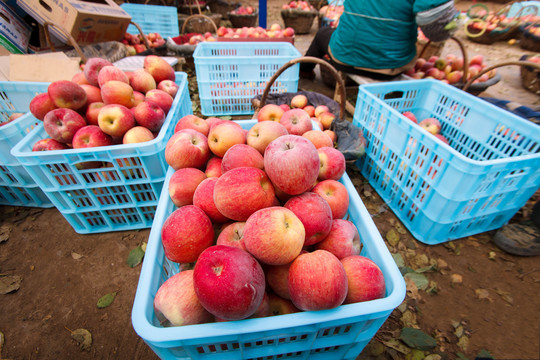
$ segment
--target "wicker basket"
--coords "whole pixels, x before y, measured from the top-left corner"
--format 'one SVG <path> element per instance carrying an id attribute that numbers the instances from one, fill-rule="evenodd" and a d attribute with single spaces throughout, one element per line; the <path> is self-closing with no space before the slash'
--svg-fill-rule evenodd
<path id="1" fill-rule="evenodd" d="M 429 42 L 426 40 L 418 39 L 416 43 L 417 56 L 423 58 L 428 59 L 433 56 L 440 56 L 445 45 L 445 41 L 439 42 Z"/>
<path id="2" fill-rule="evenodd" d="M 234 28 L 250 27 L 254 27 L 257 23 L 258 17 L 258 11 L 256 11 L 252 14 L 235 14 L 231 12 L 228 15 L 229 20 Z"/>
<path id="3" fill-rule="evenodd" d="M 520 74 L 522 82 L 522 86 L 526 89 L 540 96 L 540 69 L 536 69 L 532 67 L 528 66 L 522 66 L 520 69 Z M 528 57 L 525 54 L 520 60 L 527 61 Z"/>
<path id="4" fill-rule="evenodd" d="M 317 16 L 318 12 L 314 10 L 312 11 L 308 11 L 292 9 L 287 9 L 285 10 L 281 10 L 281 16 L 284 22 L 285 27 L 290 27 L 294 29 L 296 34 L 308 34 L 312 27 L 314 20 Z"/>
<path id="5" fill-rule="evenodd" d="M 228 14 L 235 9 L 241 6 L 241 3 L 231 2 L 224 0 L 212 0 L 212 1 L 208 3 L 210 9 L 212 13 L 222 14 L 222 19 L 227 20 L 228 20 Z"/>
<path id="6" fill-rule="evenodd" d="M 530 25 L 524 29 L 520 36 L 520 47 L 523 49 L 535 52 L 540 52 L 540 36 L 533 34 L 530 30 L 534 27 L 540 27 L 540 23 L 536 23 Z"/>

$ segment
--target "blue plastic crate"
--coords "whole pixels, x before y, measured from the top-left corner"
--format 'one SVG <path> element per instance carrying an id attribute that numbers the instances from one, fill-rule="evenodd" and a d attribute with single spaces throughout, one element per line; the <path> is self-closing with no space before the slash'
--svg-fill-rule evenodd
<path id="1" fill-rule="evenodd" d="M 301 56 L 300 52 L 291 44 L 287 42 L 204 42 L 198 44 L 193 55 L 197 79 L 202 114 L 208 116 L 253 114 L 252 98 L 263 93 L 270 78 L 287 62 Z M 298 88 L 299 72 L 299 64 L 295 64 L 285 71 L 279 76 L 271 87 L 270 93 L 296 92 Z"/>
<path id="2" fill-rule="evenodd" d="M 149 5 L 130 3 L 124 3 L 119 6 L 132 17 L 132 21 L 139 25 L 144 34 L 147 34 L 155 32 L 160 34 L 165 40 L 169 37 L 174 37 L 179 35 L 179 28 L 177 8 L 171 6 Z M 127 29 L 128 34 L 139 34 L 138 30 L 134 25 L 130 24 Z"/>
<path id="3" fill-rule="evenodd" d="M 355 359 L 398 305 L 402 302 L 405 296 L 405 284 L 403 278 L 355 188 L 346 173 L 340 181 L 347 187 L 350 197 L 350 204 L 347 216 L 357 227 L 363 245 L 362 254 L 372 259 L 382 269 L 386 284 L 386 294 L 384 298 L 366 302 L 343 305 L 331 310 L 302 312 L 291 314 L 244 320 L 173 327 L 162 327 L 154 313 L 153 300 L 160 285 L 179 271 L 179 264 L 171 262 L 165 257 L 161 241 L 161 228 L 168 216 L 176 209 L 168 193 L 168 181 L 175 170 L 169 169 L 150 235 L 135 297 L 132 313 L 132 323 L 136 332 L 161 359 L 250 359 L 261 358 L 344 359 Z M 257 120 L 238 121 L 246 129 L 251 128 Z"/>
<path id="4" fill-rule="evenodd" d="M 375 84 L 360 86 L 353 123 L 362 128 L 367 141 L 366 156 L 357 163 L 362 173 L 394 212 L 418 240 L 427 244 L 435 244 L 499 228 L 508 222 L 540 186 L 540 127 L 537 125 L 454 87 L 435 80 L 413 80 Z M 450 141 L 447 145 L 402 115 L 406 111 L 412 111 L 419 121 L 428 117 L 436 117 L 442 124 L 441 133 Z"/>
<path id="5" fill-rule="evenodd" d="M 134 144 L 124 144 L 83 149 L 73 149 L 33 152 L 32 147 L 35 142 L 48 136 L 41 123 L 10 150 L 52 202 L 78 233 L 93 233 L 147 228 L 151 227 L 168 166 L 164 158 L 164 152 L 167 141 L 173 134 L 176 121 L 183 116 L 192 113 L 186 73 L 176 72 L 176 79 L 179 89 L 172 106 L 158 135 L 151 141 Z"/>

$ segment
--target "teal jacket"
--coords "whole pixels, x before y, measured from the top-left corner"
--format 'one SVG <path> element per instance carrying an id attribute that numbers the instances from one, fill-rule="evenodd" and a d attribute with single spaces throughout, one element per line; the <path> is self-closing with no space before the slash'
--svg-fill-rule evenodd
<path id="1" fill-rule="evenodd" d="M 356 67 L 372 69 L 380 69 L 397 68 L 407 64 L 416 56 L 417 25 L 414 19 L 417 13 L 436 7 L 449 1 L 447 0 L 345 0 L 344 5 L 344 11 L 340 18 L 338 26 L 332 35 L 329 45 L 331 55 L 339 62 Z"/>

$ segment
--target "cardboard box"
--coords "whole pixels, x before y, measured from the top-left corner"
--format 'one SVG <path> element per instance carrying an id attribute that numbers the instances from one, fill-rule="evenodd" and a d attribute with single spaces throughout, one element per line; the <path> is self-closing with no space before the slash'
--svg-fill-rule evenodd
<path id="1" fill-rule="evenodd" d="M 42 25 L 47 21 L 51 22 L 61 27 L 59 30 L 57 26 L 49 26 L 50 33 L 66 43 L 69 43 L 69 37 L 60 29 L 63 29 L 72 36 L 77 43 L 82 46 L 101 42 L 112 41 L 118 41 L 122 39 L 131 20 L 131 16 L 112 0 L 81 1 L 73 0 L 17 0 L 17 4 L 22 8 L 39 23 Z"/>
<path id="2" fill-rule="evenodd" d="M 26 53 L 31 33 L 31 29 L 29 25 L 24 22 L 7 4 L 0 0 L 0 55 L 9 53 L 20 54 Z"/>

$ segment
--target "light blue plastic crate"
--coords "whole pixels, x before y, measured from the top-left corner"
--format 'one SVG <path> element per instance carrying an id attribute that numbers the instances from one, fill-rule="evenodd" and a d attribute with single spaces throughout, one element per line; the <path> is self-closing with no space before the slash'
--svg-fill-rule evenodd
<path id="1" fill-rule="evenodd" d="M 454 87 L 435 80 L 412 80 L 360 86 L 353 123 L 362 128 L 367 141 L 366 156 L 357 163 L 362 173 L 394 212 L 418 240 L 427 244 L 436 244 L 499 228 L 508 222 L 540 186 L 540 126 L 515 115 Z M 436 117 L 442 124 L 442 134 L 450 141 L 447 145 L 402 115 L 406 111 L 414 112 L 419 121 L 428 117 Z"/>
<path id="2" fill-rule="evenodd" d="M 168 216 L 176 209 L 168 193 L 168 183 L 174 170 L 169 168 L 149 238 L 132 311 L 132 323 L 136 332 L 161 359 L 273 359 L 284 358 L 311 359 L 355 359 L 398 305 L 402 302 L 405 296 L 405 284 L 403 278 L 369 214 L 346 173 L 340 180 L 346 187 L 350 196 L 350 204 L 347 216 L 357 227 L 363 245 L 362 254 L 373 260 L 383 270 L 386 286 L 385 298 L 359 303 L 343 305 L 331 310 L 303 312 L 262 318 L 174 327 L 162 327 L 154 314 L 153 301 L 160 284 L 179 271 L 179 264 L 169 261 L 165 256 L 161 241 L 161 228 Z M 246 129 L 251 128 L 257 120 L 238 121 Z"/>
<path id="3" fill-rule="evenodd" d="M 119 6 L 124 10 L 132 17 L 132 21 L 139 25 L 144 34 L 147 34 L 155 32 L 160 34 L 165 40 L 169 37 L 174 37 L 179 35 L 179 28 L 177 8 L 171 6 L 149 5 L 130 3 L 124 3 Z M 127 29 L 128 34 L 139 34 L 138 30 L 134 25 L 130 24 Z"/>
<path id="4" fill-rule="evenodd" d="M 41 123 L 10 150 L 52 202 L 78 233 L 93 233 L 147 228 L 151 227 L 168 166 L 164 158 L 164 152 L 167 141 L 172 136 L 177 119 L 192 112 L 186 73 L 176 72 L 176 79 L 179 89 L 172 106 L 160 131 L 154 140 L 142 143 L 116 145 L 83 149 L 73 149 L 33 152 L 32 147 L 35 142 L 48 136 Z M 101 165 L 88 167 L 94 163 Z"/>
<path id="5" fill-rule="evenodd" d="M 253 114 L 252 98 L 263 93 L 270 78 L 287 62 L 301 56 L 300 52 L 291 44 L 287 42 L 204 42 L 198 44 L 193 55 L 197 79 L 202 114 L 208 116 L 235 115 Z M 270 93 L 296 92 L 298 88 L 299 72 L 299 63 L 287 69 L 279 76 L 271 87 Z"/>

